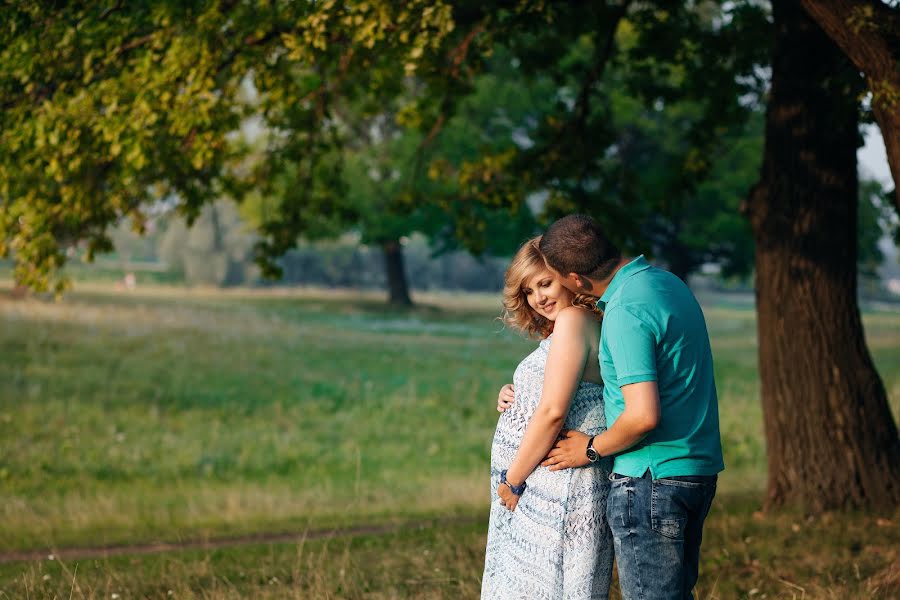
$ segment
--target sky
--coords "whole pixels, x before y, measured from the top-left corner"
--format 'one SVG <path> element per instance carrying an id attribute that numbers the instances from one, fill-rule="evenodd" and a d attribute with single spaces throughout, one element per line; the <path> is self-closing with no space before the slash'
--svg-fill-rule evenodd
<path id="1" fill-rule="evenodd" d="M 893 183 L 887 160 L 884 142 L 879 128 L 875 124 L 865 127 L 864 132 L 865 145 L 858 150 L 858 161 L 862 175 L 870 176 L 878 180 L 889 189 L 893 187 Z M 897 263 L 900 258 L 900 253 L 890 237 L 885 235 L 878 244 L 885 256 L 884 266 L 880 270 L 883 277 L 893 277 L 898 270 Z"/>
<path id="2" fill-rule="evenodd" d="M 865 127 L 864 131 L 865 139 L 865 145 L 858 150 L 858 162 L 866 174 L 878 180 L 884 185 L 892 187 L 892 179 L 888 164 L 884 142 L 879 128 L 874 124 Z"/>

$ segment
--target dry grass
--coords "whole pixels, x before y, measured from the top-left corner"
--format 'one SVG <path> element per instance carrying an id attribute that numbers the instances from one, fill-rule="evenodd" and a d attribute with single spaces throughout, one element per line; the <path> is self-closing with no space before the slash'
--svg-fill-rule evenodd
<path id="1" fill-rule="evenodd" d="M 348 599 L 429 598 L 478 598 L 483 561 L 484 522 L 473 525 L 450 525 L 375 535 L 203 551 L 173 552 L 155 556 L 138 556 L 76 561 L 47 560 L 0 567 L 0 598 L 112 598 L 114 593 L 121 598 L 343 598 Z M 701 576 L 696 592 L 698 600 L 764 599 L 769 600 L 829 600 L 866 598 L 888 600 L 898 597 L 897 521 L 861 515 L 828 515 L 811 521 L 789 511 L 762 515 L 752 510 L 759 498 L 744 496 L 723 496 L 717 500 L 706 527 Z M 615 586 L 610 600 L 621 599 Z"/>

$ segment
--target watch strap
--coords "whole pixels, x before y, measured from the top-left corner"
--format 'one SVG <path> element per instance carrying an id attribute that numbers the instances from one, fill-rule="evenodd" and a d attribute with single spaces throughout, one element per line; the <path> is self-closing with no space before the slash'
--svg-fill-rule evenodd
<path id="1" fill-rule="evenodd" d="M 591 462 L 595 462 L 601 458 L 600 454 L 591 446 L 596 436 L 592 436 L 588 441 L 586 448 L 586 456 Z"/>

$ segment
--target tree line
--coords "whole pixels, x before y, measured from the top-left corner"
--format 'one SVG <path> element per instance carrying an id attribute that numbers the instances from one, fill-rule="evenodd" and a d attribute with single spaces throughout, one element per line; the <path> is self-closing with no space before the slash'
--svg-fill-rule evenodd
<path id="1" fill-rule="evenodd" d="M 66 268 L 67 273 L 75 279 L 121 279 L 124 273 L 135 273 L 136 281 L 224 287 L 241 286 L 310 286 L 384 290 L 389 283 L 383 250 L 376 245 L 362 243 L 360 234 L 352 231 L 333 239 L 301 242 L 277 260 L 283 274 L 276 281 L 263 278 L 253 259 L 253 251 L 257 238 L 236 203 L 220 199 L 204 207 L 194 224 L 189 227 L 182 217 L 165 212 L 151 219 L 144 234 L 135 233 L 125 221 L 109 231 L 114 251 L 89 265 L 77 260 Z M 397 240 L 404 262 L 402 276 L 407 290 L 500 292 L 509 257 L 484 253 L 476 257 L 464 249 L 437 252 L 427 236 L 415 233 Z M 890 299 L 878 271 L 886 260 L 878 246 L 880 228 L 873 220 L 878 214 L 877 206 L 866 202 L 864 185 L 860 205 L 860 297 L 867 300 Z M 747 291 L 753 289 L 750 275 L 724 275 L 713 266 L 704 268 L 702 281 L 693 277 L 689 284 L 722 290 Z M 747 240 L 746 252 L 752 256 L 752 240 Z M 876 182 L 870 189 L 881 190 Z"/>
<path id="2" fill-rule="evenodd" d="M 153 220 L 145 235 L 136 234 L 124 223 L 112 229 L 110 233 L 115 251 L 92 264 L 79 264 L 68 269 L 75 279 L 122 279 L 123 273 L 134 272 L 138 283 L 145 281 L 221 287 L 274 285 L 335 287 L 382 291 L 388 285 L 383 253 L 377 246 L 362 244 L 357 233 L 348 233 L 336 239 L 313 242 L 303 241 L 277 260 L 283 275 L 277 280 L 265 280 L 252 260 L 256 236 L 233 202 L 221 200 L 206 206 L 192 226 L 176 215 L 163 214 Z M 488 256 L 476 257 L 463 250 L 449 251 L 436 255 L 425 236 L 416 234 L 400 239 L 405 265 L 404 274 L 411 290 L 460 290 L 478 292 L 499 292 L 509 258 Z"/>

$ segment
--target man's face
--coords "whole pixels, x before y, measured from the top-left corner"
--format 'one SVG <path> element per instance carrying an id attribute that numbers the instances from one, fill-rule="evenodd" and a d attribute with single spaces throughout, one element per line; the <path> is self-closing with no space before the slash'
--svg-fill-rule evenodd
<path id="1" fill-rule="evenodd" d="M 573 293 L 578 294 L 589 293 L 589 289 L 585 287 L 586 281 L 576 274 L 572 273 L 565 275 L 554 269 L 548 265 L 548 269 L 558 283 Z"/>

